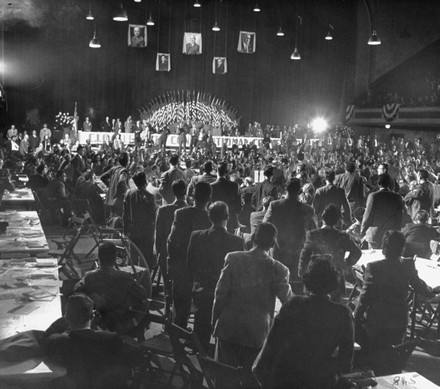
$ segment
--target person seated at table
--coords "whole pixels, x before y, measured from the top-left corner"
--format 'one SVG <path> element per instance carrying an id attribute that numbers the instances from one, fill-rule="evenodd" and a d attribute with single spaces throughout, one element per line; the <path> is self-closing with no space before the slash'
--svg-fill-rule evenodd
<path id="1" fill-rule="evenodd" d="M 46 188 L 46 187 L 49 182 L 48 178 L 46 176 L 47 171 L 47 167 L 46 165 L 42 163 L 37 167 L 36 172 L 36 173 L 30 176 L 27 185 L 27 187 L 32 189 L 34 191 L 38 191 L 38 190 Z"/>
<path id="2" fill-rule="evenodd" d="M 67 372 L 65 376 L 54 379 L 49 386 L 53 389 L 62 388 L 116 389 L 128 387 L 127 381 L 131 378 L 131 368 L 139 363 L 144 352 L 143 346 L 130 339 L 110 332 L 91 329 L 91 324 L 94 313 L 93 301 L 83 293 L 76 293 L 68 298 L 65 317 L 59 319 L 51 325 L 45 333 L 41 342 L 43 352 L 48 362 L 66 368 Z"/>
<path id="3" fill-rule="evenodd" d="M 12 192 L 15 190 L 15 186 L 11 179 L 11 175 L 9 169 L 5 168 L 3 159 L 0 159 L 0 190 L 9 190 L 7 191 Z M 1 201 L 1 196 L 0 199 Z"/>
<path id="4" fill-rule="evenodd" d="M 103 324 L 108 330 L 122 335 L 126 334 L 139 337 L 144 336 L 137 331 L 143 331 L 142 325 L 148 312 L 148 304 L 147 300 L 151 295 L 151 286 L 150 275 L 148 269 L 138 275 L 139 282 L 133 278 L 131 274 L 117 269 L 116 259 L 117 255 L 117 249 L 115 244 L 111 242 L 105 242 L 99 246 L 98 250 L 99 268 L 88 272 L 85 275 L 74 287 L 74 292 L 82 292 L 92 298 L 95 304 L 97 310 L 102 318 Z"/>
<path id="5" fill-rule="evenodd" d="M 322 216 L 323 225 L 321 228 L 306 232 L 306 240 L 300 255 L 298 273 L 300 277 L 304 274 L 313 256 L 320 255 L 328 255 L 338 272 L 338 286 L 332 293 L 332 300 L 337 301 L 345 294 L 345 278 L 344 273 L 350 273 L 351 267 L 358 261 L 362 254 L 361 250 L 350 238 L 348 234 L 337 229 L 336 226 L 341 220 L 341 212 L 340 207 L 330 203 L 323 211 Z M 345 256 L 348 251 L 349 255 L 346 259 Z"/>
<path id="6" fill-rule="evenodd" d="M 354 332 L 352 314 L 348 307 L 330 300 L 329 294 L 338 287 L 338 273 L 329 260 L 322 258 L 317 258 L 311 262 L 303 276 L 303 280 L 308 293 L 304 296 L 293 296 L 289 301 L 285 303 L 276 317 L 265 343 L 253 366 L 253 372 L 265 389 L 297 388 L 299 389 L 334 388 L 339 374 L 350 373 L 352 366 L 354 339 Z"/>
<path id="7" fill-rule="evenodd" d="M 425 258 L 430 258 L 431 254 L 430 243 L 431 240 L 440 240 L 440 229 L 433 227 L 427 225 L 429 216 L 427 212 L 423 210 L 416 212 L 413 223 L 408 223 L 402 230 L 403 233 L 406 239 L 406 243 L 403 256 L 408 257 L 412 257 L 416 255 Z"/>
<path id="8" fill-rule="evenodd" d="M 89 209 L 91 216 L 95 223 L 100 224 L 105 224 L 104 207 L 104 203 L 103 199 L 100 194 L 102 191 L 93 180 L 93 171 L 89 170 L 81 175 L 78 179 L 75 186 L 73 195 L 78 199 L 88 200 L 90 206 Z"/>
<path id="9" fill-rule="evenodd" d="M 72 211 L 71 203 L 67 195 L 65 184 L 66 177 L 66 173 L 62 170 L 58 170 L 54 179 L 49 182 L 46 187 L 45 190 L 47 196 L 50 200 L 55 210 L 60 211 L 63 225 L 67 225 L 68 220 L 71 216 L 71 209 Z"/>
<path id="10" fill-rule="evenodd" d="M 357 341 L 361 344 L 364 363 L 378 375 L 391 374 L 390 367 L 392 360 L 390 352 L 392 346 L 400 344 L 404 340 L 408 321 L 409 309 L 407 300 L 410 286 L 414 289 L 415 293 L 431 298 L 440 292 L 440 287 L 433 289 L 426 285 L 424 281 L 419 278 L 413 258 L 402 258 L 405 242 L 405 237 L 402 232 L 395 230 L 387 230 L 384 235 L 382 243 L 382 252 L 385 258 L 377 261 L 368 263 L 364 275 L 364 282 L 357 307 L 354 312 Z"/>

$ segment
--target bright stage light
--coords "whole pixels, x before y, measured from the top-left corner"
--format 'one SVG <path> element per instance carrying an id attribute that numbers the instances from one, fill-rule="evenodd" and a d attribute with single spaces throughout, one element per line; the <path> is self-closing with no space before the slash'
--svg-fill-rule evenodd
<path id="1" fill-rule="evenodd" d="M 317 133 L 321 133 L 325 131 L 328 127 L 328 124 L 326 120 L 318 117 L 319 118 L 316 118 L 311 122 L 311 126 L 314 132 L 315 131 Z"/>

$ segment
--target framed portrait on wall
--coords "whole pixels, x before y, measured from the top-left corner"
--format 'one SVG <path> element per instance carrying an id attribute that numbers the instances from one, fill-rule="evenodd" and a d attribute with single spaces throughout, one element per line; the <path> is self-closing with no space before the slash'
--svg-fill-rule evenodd
<path id="1" fill-rule="evenodd" d="M 128 29 L 128 45 L 129 47 L 138 48 L 145 48 L 147 45 L 147 27 L 144 25 L 139 25 L 129 24 Z"/>
<path id="2" fill-rule="evenodd" d="M 200 33 L 185 32 L 184 34 L 183 45 L 183 54 L 192 55 L 198 55 L 202 54 L 202 34 Z"/>
<path id="3" fill-rule="evenodd" d="M 255 53 L 256 47 L 256 33 L 254 32 L 240 31 L 239 36 L 238 46 L 237 48 L 238 52 L 250 54 Z"/>
<path id="4" fill-rule="evenodd" d="M 170 54 L 168 53 L 157 53 L 156 62 L 156 71 L 165 71 L 169 72 L 171 69 Z"/>
<path id="5" fill-rule="evenodd" d="M 220 74 L 220 75 L 228 73 L 227 72 L 227 61 L 226 57 L 215 57 L 213 58 L 212 67 L 212 73 L 215 74 Z"/>

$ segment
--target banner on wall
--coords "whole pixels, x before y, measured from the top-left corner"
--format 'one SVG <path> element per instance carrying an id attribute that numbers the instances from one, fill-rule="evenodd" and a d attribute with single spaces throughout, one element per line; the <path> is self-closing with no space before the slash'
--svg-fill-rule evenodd
<path id="1" fill-rule="evenodd" d="M 235 144 L 239 146 L 254 144 L 259 148 L 262 144 L 263 138 L 259 137 L 245 137 L 213 136 L 213 140 L 218 149 L 225 143 L 229 150 Z M 107 139 L 111 140 L 114 133 L 110 132 L 89 132 L 79 131 L 79 143 L 84 145 L 89 138 L 92 145 L 100 145 Z M 179 148 L 178 135 L 176 134 L 172 134 L 167 137 L 166 147 L 171 148 Z M 121 133 L 121 140 L 126 145 L 134 145 L 134 133 Z M 157 145 L 160 134 L 152 134 L 152 139 L 155 145 Z M 186 136 L 187 144 L 188 148 L 191 142 L 191 137 L 188 133 Z M 272 138 L 272 141 L 281 142 L 281 138 Z"/>
<path id="2" fill-rule="evenodd" d="M 382 112 L 384 119 L 388 122 L 390 122 L 398 118 L 398 114 L 400 109 L 400 104 L 387 104 L 382 107 Z"/>
<path id="3" fill-rule="evenodd" d="M 129 24 L 128 29 L 128 46 L 134 48 L 145 48 L 147 45 L 147 26 L 143 25 L 139 25 Z"/>
<path id="4" fill-rule="evenodd" d="M 212 73 L 221 75 L 227 73 L 227 61 L 226 57 L 215 57 L 213 58 L 212 67 Z"/>
<path id="5" fill-rule="evenodd" d="M 192 55 L 197 55 L 202 54 L 202 34 L 200 33 L 186 32 L 184 34 L 182 53 L 183 51 L 183 54 Z"/>
<path id="6" fill-rule="evenodd" d="M 256 49 L 256 33 L 254 32 L 242 31 L 239 32 L 239 37 L 238 46 L 237 48 L 238 52 L 249 54 L 255 53 Z"/>
<path id="7" fill-rule="evenodd" d="M 157 53 L 156 62 L 156 71 L 165 71 L 169 72 L 171 69 L 171 65 L 170 54 L 168 53 Z"/>

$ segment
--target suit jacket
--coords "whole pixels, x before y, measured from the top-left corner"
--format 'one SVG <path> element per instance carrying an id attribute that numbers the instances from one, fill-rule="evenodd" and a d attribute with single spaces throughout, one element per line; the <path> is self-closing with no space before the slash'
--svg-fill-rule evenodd
<path id="1" fill-rule="evenodd" d="M 75 184 L 79 176 L 85 171 L 86 171 L 86 165 L 84 159 L 84 158 L 77 154 L 76 156 L 72 158 L 71 163 L 71 164 L 73 168 L 73 184 Z"/>
<path id="2" fill-rule="evenodd" d="M 297 261 L 305 239 L 306 231 L 317 228 L 313 207 L 299 202 L 297 199 L 287 198 L 286 199 L 278 200 L 271 202 L 264 218 L 263 221 L 272 223 L 277 227 L 278 231 L 277 243 L 274 248 L 273 254 L 274 258 L 287 265 L 293 264 Z"/>
<path id="3" fill-rule="evenodd" d="M 176 210 L 170 234 L 167 241 L 168 261 L 168 267 L 171 278 L 172 277 L 186 276 L 188 274 L 186 265 L 187 261 L 187 251 L 192 231 L 201 230 L 209 228 L 212 224 L 207 210 L 199 208 L 195 206 L 190 206 Z"/>
<path id="4" fill-rule="evenodd" d="M 128 171 L 125 167 L 121 166 L 115 166 L 106 172 L 101 176 L 101 180 L 108 186 L 108 190 L 106 195 L 105 204 L 111 206 L 116 206 L 122 208 L 123 200 L 126 192 L 129 188 L 129 176 Z"/>
<path id="5" fill-rule="evenodd" d="M 180 179 L 184 179 L 184 175 L 182 171 L 175 167 L 171 167 L 168 171 L 164 172 L 161 177 L 161 181 L 159 189 L 159 193 L 162 197 L 162 204 L 164 205 L 173 203 L 175 201 L 175 197 L 172 190 L 172 183 L 176 180 Z"/>
<path id="6" fill-rule="evenodd" d="M 162 267 L 166 264 L 167 252 L 167 239 L 170 233 L 174 218 L 175 210 L 188 206 L 186 201 L 177 200 L 172 204 L 165 205 L 160 207 L 157 214 L 156 223 L 156 237 L 155 241 L 156 247 L 156 251 L 158 256 L 158 260 Z"/>
<path id="7" fill-rule="evenodd" d="M 364 206 L 364 186 L 363 179 L 357 174 L 346 172 L 339 175 L 336 178 L 335 184 L 345 190 L 345 193 L 349 202 L 356 202 L 360 206 Z"/>
<path id="8" fill-rule="evenodd" d="M 228 253 L 238 251 L 244 251 L 244 245 L 243 239 L 228 232 L 224 229 L 220 227 L 212 227 L 205 230 L 192 232 L 188 248 L 187 259 L 187 266 L 189 271 L 194 278 L 194 281 L 197 285 L 197 289 L 203 288 L 205 292 L 213 297 L 215 288 L 224 264 L 225 258 Z"/>
<path id="9" fill-rule="evenodd" d="M 192 177 L 189 184 L 188 185 L 187 191 L 187 195 L 193 197 L 193 193 L 195 188 L 195 185 L 199 182 L 206 182 L 210 184 L 216 181 L 217 180 L 217 176 L 209 173 L 203 173 L 203 174 L 195 176 Z"/>
<path id="10" fill-rule="evenodd" d="M 367 242 L 375 243 L 380 246 L 381 246 L 383 234 L 388 230 L 400 230 L 402 226 L 403 212 L 404 208 L 402 198 L 401 196 L 387 189 L 382 189 L 370 194 L 367 199 L 366 210 L 363 217 L 361 228 L 361 234 L 366 234 L 366 238 Z"/>
<path id="11" fill-rule="evenodd" d="M 212 191 L 212 202 L 219 201 L 223 201 L 228 205 L 229 209 L 229 218 L 227 227 L 229 232 L 233 232 L 238 226 L 238 221 L 237 217 L 241 210 L 241 203 L 240 190 L 238 184 L 227 179 L 223 177 L 219 177 L 215 182 L 211 183 Z"/>
<path id="12" fill-rule="evenodd" d="M 261 352 L 255 361 L 253 370 L 264 388 L 270 389 L 281 388 L 328 388 L 335 380 L 337 374 L 351 372 L 353 353 L 354 335 L 353 322 L 350 309 L 344 305 L 331 302 L 328 298 L 319 296 L 294 296 L 281 308 L 280 313 L 276 316 L 266 342 Z M 337 356 L 334 356 L 334 349 L 339 349 Z"/>
<path id="13" fill-rule="evenodd" d="M 187 43 L 186 46 L 186 54 L 194 55 L 196 54 L 200 54 L 200 46 L 196 43 L 195 43 L 192 45 L 191 43 Z"/>
<path id="14" fill-rule="evenodd" d="M 402 232 L 405 236 L 406 240 L 405 249 L 403 255 L 407 257 L 413 257 L 416 255 L 425 258 L 429 258 L 432 253 L 430 247 L 430 240 L 440 240 L 440 228 L 431 227 L 425 224 L 420 224 L 408 223 L 402 230 Z"/>
<path id="15" fill-rule="evenodd" d="M 429 214 L 430 218 L 435 216 L 434 205 L 434 200 L 435 188 L 433 184 L 429 181 L 425 181 L 425 182 L 418 184 L 416 188 L 405 196 L 405 202 L 408 207 L 408 214 L 413 220 L 416 213 L 421 210 L 425 210 Z"/>
<path id="16" fill-rule="evenodd" d="M 351 216 L 349 204 L 344 189 L 336 186 L 333 184 L 328 184 L 325 186 L 317 189 L 312 205 L 319 220 L 321 221 L 322 213 L 325 208 L 328 204 L 334 204 L 339 207 L 343 209 L 343 219 L 346 224 L 351 224 Z"/>
<path id="17" fill-rule="evenodd" d="M 435 297 L 431 290 L 424 281 L 419 278 L 414 262 L 413 258 L 400 258 L 398 259 L 386 259 L 370 263 L 367 265 L 364 276 L 364 282 L 359 301 L 354 313 L 356 319 L 365 318 L 365 329 L 373 336 L 387 331 L 403 329 L 406 327 L 408 318 L 408 304 L 407 299 L 410 285 L 417 293 L 429 297 Z"/>
<path id="18" fill-rule="evenodd" d="M 291 297 L 291 290 L 289 282 L 289 270 L 279 262 L 275 260 L 259 249 L 254 249 L 248 252 L 235 252 L 227 254 L 225 264 L 216 287 L 212 321 L 215 326 L 214 335 L 219 338 L 238 345 L 255 349 L 261 348 L 266 338 L 274 316 L 275 300 L 277 296 L 283 304 Z"/>
<path id="19" fill-rule="evenodd" d="M 262 201 L 264 197 L 271 196 L 275 199 L 279 198 L 278 197 L 277 187 L 270 181 L 266 179 L 262 182 L 257 184 L 255 187 L 252 197 L 252 204 L 256 207 L 257 211 L 262 209 Z"/>
<path id="20" fill-rule="evenodd" d="M 256 227 L 263 222 L 264 217 L 267 211 L 263 210 L 261 211 L 252 212 L 250 216 L 250 222 L 251 234 L 255 231 Z"/>
<path id="21" fill-rule="evenodd" d="M 130 234 L 131 239 L 142 239 L 149 242 L 152 249 L 154 237 L 156 214 L 156 208 L 155 197 L 147 191 L 141 190 L 137 188 L 132 188 L 126 192 L 123 205 L 124 205 L 123 219 L 124 221 L 124 232 Z"/>

